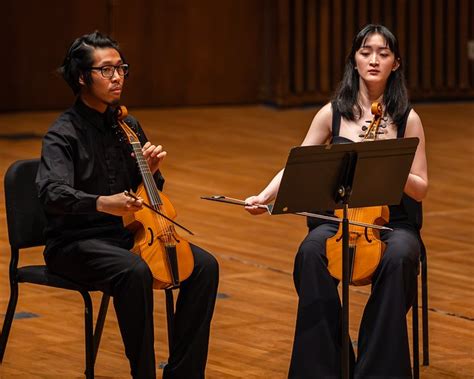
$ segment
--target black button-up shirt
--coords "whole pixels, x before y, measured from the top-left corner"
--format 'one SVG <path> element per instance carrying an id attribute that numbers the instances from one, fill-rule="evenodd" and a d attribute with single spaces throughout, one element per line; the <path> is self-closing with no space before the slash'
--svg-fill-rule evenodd
<path id="1" fill-rule="evenodd" d="M 96 211 L 96 200 L 101 195 L 111 195 L 131 189 L 135 190 L 142 180 L 135 160 L 131 155 L 130 145 L 120 128 L 113 119 L 111 109 L 102 114 L 86 106 L 82 101 L 77 100 L 75 104 L 55 121 L 43 139 L 41 162 L 36 180 L 40 199 L 44 207 L 48 223 L 46 231 L 47 249 L 58 244 L 85 238 L 99 238 L 114 235 L 129 239 L 130 233 L 124 229 L 122 218 Z M 142 144 L 146 143 L 146 137 L 139 124 L 133 117 L 129 116 L 124 120 L 138 135 Z M 159 189 L 163 188 L 163 180 L 159 172 L 155 176 Z"/>

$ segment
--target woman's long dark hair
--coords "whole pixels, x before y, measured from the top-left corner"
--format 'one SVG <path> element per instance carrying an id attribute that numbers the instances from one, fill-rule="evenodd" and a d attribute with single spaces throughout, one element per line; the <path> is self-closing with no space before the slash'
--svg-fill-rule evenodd
<path id="1" fill-rule="evenodd" d="M 409 105 L 407 92 L 403 70 L 403 65 L 400 53 L 397 39 L 389 29 L 382 25 L 370 24 L 362 28 L 353 40 L 352 48 L 347 58 L 343 78 L 336 92 L 332 102 L 333 106 L 344 118 L 351 120 L 355 120 L 361 116 L 362 110 L 358 101 L 359 83 L 359 74 L 356 68 L 355 59 L 355 55 L 367 38 L 373 34 L 380 34 L 385 40 L 388 47 L 394 54 L 395 58 L 399 63 L 398 69 L 392 72 L 388 78 L 384 92 L 383 99 L 385 111 L 392 119 L 397 126 L 401 125 L 406 115 Z"/>

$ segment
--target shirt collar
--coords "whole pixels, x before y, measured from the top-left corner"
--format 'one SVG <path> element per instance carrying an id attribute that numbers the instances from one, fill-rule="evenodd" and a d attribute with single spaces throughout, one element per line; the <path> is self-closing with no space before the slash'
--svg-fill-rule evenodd
<path id="1" fill-rule="evenodd" d="M 106 111 L 102 113 L 88 106 L 78 97 L 74 105 L 74 108 L 88 123 L 102 131 L 109 130 L 112 123 L 111 115 L 113 111 L 109 106 Z"/>

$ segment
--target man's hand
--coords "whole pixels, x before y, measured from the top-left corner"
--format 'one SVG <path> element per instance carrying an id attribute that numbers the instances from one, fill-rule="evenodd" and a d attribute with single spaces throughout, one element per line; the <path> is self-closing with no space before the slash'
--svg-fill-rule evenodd
<path id="1" fill-rule="evenodd" d="M 161 145 L 156 146 L 151 144 L 150 142 L 146 142 L 142 149 L 143 155 L 147 162 L 150 168 L 151 173 L 154 174 L 158 169 L 161 161 L 163 160 L 167 153 L 163 149 Z"/>
<path id="2" fill-rule="evenodd" d="M 136 200 L 132 198 L 127 196 L 123 193 L 118 193 L 118 194 L 107 196 L 99 196 L 96 201 L 96 209 L 101 212 L 123 217 L 123 216 L 130 215 L 141 209 L 143 203 L 143 199 Z"/>

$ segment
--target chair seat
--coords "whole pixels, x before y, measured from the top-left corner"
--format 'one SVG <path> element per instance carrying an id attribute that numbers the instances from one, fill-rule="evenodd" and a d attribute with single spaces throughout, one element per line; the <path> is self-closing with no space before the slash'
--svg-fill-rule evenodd
<path id="1" fill-rule="evenodd" d="M 55 274 L 49 271 L 46 265 L 31 265 L 19 268 L 17 273 L 18 282 L 22 282 L 31 283 L 53 287 L 74 290 L 81 292 L 88 291 L 97 291 L 98 289 L 91 286 L 88 287 L 71 281 Z"/>

